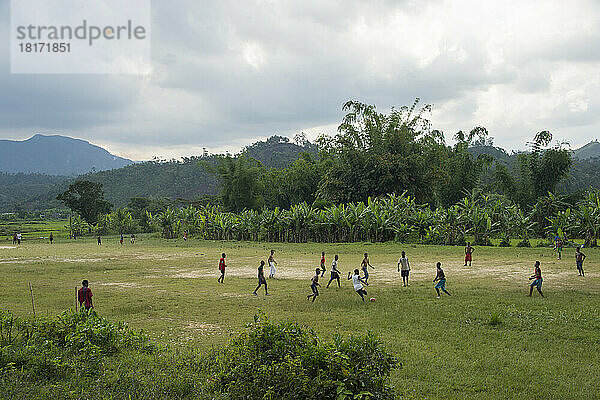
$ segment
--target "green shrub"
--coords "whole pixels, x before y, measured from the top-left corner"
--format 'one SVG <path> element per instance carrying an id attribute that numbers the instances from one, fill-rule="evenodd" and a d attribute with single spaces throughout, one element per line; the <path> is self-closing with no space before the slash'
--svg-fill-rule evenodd
<path id="1" fill-rule="evenodd" d="M 322 342 L 311 329 L 292 323 L 273 323 L 263 317 L 255 317 L 255 323 L 251 324 L 246 331 L 235 338 L 225 348 L 213 352 L 207 359 L 207 371 L 209 375 L 209 389 L 216 393 L 225 394 L 228 399 L 339 399 L 390 399 L 394 397 L 392 389 L 386 384 L 390 373 L 398 364 L 396 358 L 383 350 L 382 343 L 370 332 L 364 336 L 345 339 L 338 336 L 330 343 Z"/>
<path id="2" fill-rule="evenodd" d="M 133 332 L 123 323 L 115 324 L 97 315 L 95 311 L 83 311 L 79 312 L 64 312 L 57 318 L 39 318 L 32 320 L 26 320 L 14 317 L 10 312 L 0 311 L 0 372 L 17 368 L 31 371 L 34 375 L 49 378 L 63 378 L 70 373 L 89 375 L 98 372 L 104 357 L 114 354 L 122 350 L 131 348 L 149 353 L 154 351 L 155 347 L 144 334 Z"/>

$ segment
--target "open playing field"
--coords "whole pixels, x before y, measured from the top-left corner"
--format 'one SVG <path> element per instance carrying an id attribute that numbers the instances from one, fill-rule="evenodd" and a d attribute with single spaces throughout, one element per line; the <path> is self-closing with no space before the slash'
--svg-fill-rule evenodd
<path id="1" fill-rule="evenodd" d="M 362 333 L 369 329 L 377 333 L 403 365 L 392 374 L 392 383 L 409 398 L 532 398 L 543 399 L 600 398 L 597 385 L 600 372 L 598 353 L 600 342 L 600 250 L 586 249 L 586 278 L 577 277 L 572 249 L 567 248 L 562 261 L 558 261 L 550 248 L 476 248 L 473 267 L 463 267 L 463 249 L 459 247 L 424 246 L 396 244 L 281 244 L 166 240 L 141 236 L 134 245 L 119 246 L 117 237 L 105 237 L 101 247 L 91 238 L 74 241 L 60 240 L 52 246 L 44 241 L 26 241 L 19 248 L 4 240 L 0 244 L 0 308 L 22 316 L 32 314 L 28 283 L 33 285 L 37 314 L 54 315 L 75 305 L 75 288 L 84 278 L 90 281 L 97 311 L 113 320 L 123 320 L 136 329 L 143 329 L 158 341 L 184 346 L 206 347 L 223 343 L 262 309 L 273 319 L 292 319 L 313 327 L 322 337 L 329 338 L 334 334 Z M 364 251 L 369 252 L 373 266 L 368 293 L 377 300 L 363 304 L 343 275 L 342 287 L 326 288 L 332 256 L 339 253 L 342 274 L 358 267 Z M 256 285 L 256 268 L 260 260 L 266 258 L 269 249 L 274 249 L 279 265 L 277 279 L 268 281 L 271 297 L 265 297 L 262 288 L 257 298 L 251 294 Z M 311 277 L 319 263 L 321 250 L 327 253 L 327 277 L 314 304 L 306 301 Z M 528 280 L 536 258 L 542 262 L 545 298 L 526 297 Z M 447 288 L 454 296 L 436 299 L 432 281 L 437 260 L 442 261 L 448 281 Z M 401 249 L 407 251 L 412 267 L 410 288 L 403 288 L 396 265 Z M 228 268 L 224 286 L 217 282 L 217 264 L 221 252 L 227 252 Z"/>

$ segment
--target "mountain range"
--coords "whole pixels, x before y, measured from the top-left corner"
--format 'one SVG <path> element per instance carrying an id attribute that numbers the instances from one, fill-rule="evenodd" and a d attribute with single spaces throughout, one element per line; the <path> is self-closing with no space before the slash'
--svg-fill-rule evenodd
<path id="1" fill-rule="evenodd" d="M 45 135 L 37 134 L 23 141 L 9 140 L 0 140 L 0 172 L 11 173 L 33 173 L 51 175 L 75 176 L 91 172 L 115 169 L 130 165 L 133 161 L 113 155 L 106 150 L 84 140 L 58 135 Z"/>

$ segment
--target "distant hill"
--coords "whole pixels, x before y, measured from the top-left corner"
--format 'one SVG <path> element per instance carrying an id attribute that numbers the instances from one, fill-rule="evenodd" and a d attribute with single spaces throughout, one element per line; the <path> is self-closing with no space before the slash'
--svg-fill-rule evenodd
<path id="1" fill-rule="evenodd" d="M 84 174 L 80 175 L 79 178 L 101 183 L 104 185 L 105 198 L 117 207 L 125 206 L 132 197 L 150 197 L 191 200 L 206 195 L 214 195 L 218 193 L 219 182 L 217 177 L 199 165 L 199 161 L 215 163 L 215 156 L 189 157 L 178 161 L 151 161 L 133 164 L 121 168 Z M 275 136 L 263 141 L 259 141 L 241 151 L 260 161 L 268 168 L 283 168 L 295 161 L 302 152 L 317 153 L 317 146 L 307 141 L 301 144 L 290 143 L 288 138 Z M 31 187 L 30 196 L 26 195 L 26 190 L 20 191 L 18 197 L 7 194 L 7 198 L 0 202 L 0 211 L 13 211 L 14 207 L 8 206 L 18 204 L 29 210 L 38 210 L 57 206 L 56 195 L 67 188 L 73 177 L 57 179 L 44 190 L 39 186 L 35 188 Z M 26 180 L 29 175 L 13 176 L 13 183 L 22 179 Z"/>
<path id="2" fill-rule="evenodd" d="M 258 160 L 267 168 L 284 168 L 296 161 L 301 153 L 306 152 L 316 155 L 318 152 L 318 146 L 308 141 L 301 143 L 291 143 L 287 137 L 273 135 L 265 141 L 258 141 L 253 144 L 242 149 L 242 152 L 249 156 Z"/>
<path id="3" fill-rule="evenodd" d="M 93 171 L 100 171 L 118 168 L 132 164 L 133 161 L 113 155 L 104 149 L 83 140 L 57 135 L 46 136 L 38 134 L 24 141 L 0 140 L 0 171 L 10 173 L 34 173 L 52 175 L 75 176 Z"/>
<path id="4" fill-rule="evenodd" d="M 47 193 L 66 181 L 69 177 L 38 174 L 9 174 L 0 172 L 0 211 L 14 211 L 19 205 L 33 197 L 40 196 L 47 197 Z M 50 208 L 60 205 L 58 201 L 52 202 L 44 201 L 44 208 Z"/>
<path id="5" fill-rule="evenodd" d="M 581 160 L 587 160 L 587 159 L 600 157 L 600 142 L 596 141 L 589 142 L 589 143 L 574 151 L 574 158 Z"/>

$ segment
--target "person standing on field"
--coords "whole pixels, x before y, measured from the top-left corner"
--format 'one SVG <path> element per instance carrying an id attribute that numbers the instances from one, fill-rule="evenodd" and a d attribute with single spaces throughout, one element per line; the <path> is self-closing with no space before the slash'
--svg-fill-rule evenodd
<path id="1" fill-rule="evenodd" d="M 277 261 L 274 259 L 274 250 L 271 250 L 270 254 L 268 258 L 268 263 L 270 267 L 270 271 L 269 278 L 273 278 L 275 277 Z"/>
<path id="2" fill-rule="evenodd" d="M 93 310 L 93 306 L 92 297 L 93 295 L 91 289 L 89 288 L 89 284 L 88 280 L 83 280 L 82 283 L 82 288 L 79 289 L 78 294 L 78 300 L 81 308 L 83 306 L 88 311 L 91 307 Z"/>
<path id="3" fill-rule="evenodd" d="M 50 244 L 53 244 L 54 236 L 53 238 L 53 234 L 51 231 L 49 237 Z"/>
<path id="4" fill-rule="evenodd" d="M 475 249 L 472 247 L 470 242 L 467 242 L 467 246 L 465 248 L 465 261 L 464 266 L 467 266 L 467 262 L 469 266 L 471 266 L 472 260 L 472 255 Z"/>
<path id="5" fill-rule="evenodd" d="M 321 273 L 321 277 L 323 277 L 326 270 L 325 265 L 325 252 L 322 252 L 322 256 L 320 262 Z"/>
<path id="6" fill-rule="evenodd" d="M 562 256 L 563 245 L 563 241 L 561 237 L 559 236 L 557 236 L 555 242 L 555 250 L 557 251 L 558 255 L 558 260 L 561 260 Z"/>
<path id="7" fill-rule="evenodd" d="M 135 234 L 132 233 L 131 235 L 130 242 L 132 244 L 136 243 L 135 242 Z"/>
<path id="8" fill-rule="evenodd" d="M 221 274 L 219 278 L 218 277 L 218 282 L 222 283 L 223 285 L 224 281 L 225 271 L 226 266 L 225 262 L 226 254 L 222 252 L 222 256 L 219 262 L 219 270 Z"/>
<path id="9" fill-rule="evenodd" d="M 532 295 L 533 289 L 535 286 L 537 290 L 541 296 L 541 297 L 545 297 L 544 296 L 541 289 L 543 281 L 540 265 L 540 261 L 536 261 L 534 267 L 534 274 L 528 279 L 532 280 L 531 284 L 530 285 L 529 297 L 533 296 Z"/>
<path id="10" fill-rule="evenodd" d="M 366 286 L 368 286 L 368 282 L 369 276 L 368 267 L 374 269 L 374 268 L 370 263 L 368 255 L 368 253 L 364 253 L 364 258 L 361 263 L 361 268 L 363 272 L 364 276 L 364 282 Z"/>
<path id="11" fill-rule="evenodd" d="M 311 287 L 312 293 L 307 296 L 307 300 L 308 300 L 312 297 L 313 304 L 317 296 L 319 296 L 318 287 L 321 285 L 318 283 L 319 275 L 321 271 L 320 267 L 315 269 L 315 274 L 311 279 Z"/>
<path id="12" fill-rule="evenodd" d="M 17 242 L 17 233 L 14 233 L 13 235 L 13 239 L 12 243 L 14 246 Z"/>
<path id="13" fill-rule="evenodd" d="M 256 297 L 257 295 L 257 291 L 263 284 L 265 288 L 265 295 L 269 295 L 267 288 L 267 282 L 264 275 L 264 269 L 265 261 L 261 260 L 261 262 L 258 268 L 258 285 L 254 291 L 253 293 Z"/>
<path id="14" fill-rule="evenodd" d="M 338 255 L 335 255 L 333 262 L 332 260 L 331 272 L 331 276 L 329 281 L 326 287 L 328 288 L 333 280 L 337 280 L 338 286 L 339 287 L 341 287 L 340 280 L 340 272 L 338 269 Z"/>
<path id="15" fill-rule="evenodd" d="M 18 232 L 16 236 L 17 240 L 17 244 L 19 245 L 21 244 L 22 236 L 20 232 L 19 233 Z"/>
<path id="16" fill-rule="evenodd" d="M 97 237 L 97 245 L 101 245 L 102 243 L 101 237 L 99 234 Z"/>
<path id="17" fill-rule="evenodd" d="M 585 254 L 581 252 L 581 248 L 579 245 L 576 249 L 575 256 L 576 263 L 579 274 L 579 276 L 584 276 L 583 263 L 586 257 L 586 255 Z"/>
<path id="18" fill-rule="evenodd" d="M 409 278 L 410 266 L 408 258 L 406 256 L 405 251 L 402 251 L 401 256 L 401 257 L 398 261 L 398 271 L 402 273 L 401 274 L 403 282 L 403 286 L 405 286 L 405 287 L 409 285 Z"/>

